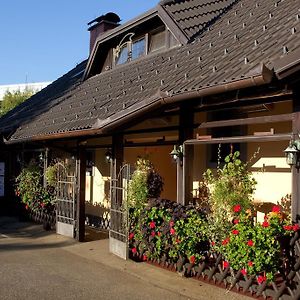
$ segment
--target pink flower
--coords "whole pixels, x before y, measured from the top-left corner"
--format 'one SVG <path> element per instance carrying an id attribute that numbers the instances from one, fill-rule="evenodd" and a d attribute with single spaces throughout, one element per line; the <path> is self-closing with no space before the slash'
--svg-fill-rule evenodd
<path id="1" fill-rule="evenodd" d="M 272 208 L 272 212 L 279 213 L 280 211 L 280 206 L 276 205 L 275 204 Z"/>
<path id="2" fill-rule="evenodd" d="M 149 226 L 150 226 L 151 229 L 154 229 L 156 225 L 154 221 L 151 221 Z"/>
<path id="3" fill-rule="evenodd" d="M 228 238 L 226 238 L 226 239 L 222 241 L 222 245 L 227 245 L 229 243 L 230 239 Z"/>
<path id="4" fill-rule="evenodd" d="M 233 231 L 232 229 L 232 234 L 237 235 L 239 234 L 239 231 L 235 229 Z"/>
<path id="5" fill-rule="evenodd" d="M 254 243 L 252 240 L 248 240 L 247 245 L 251 247 L 255 244 Z"/>
<path id="6" fill-rule="evenodd" d="M 155 237 L 156 233 L 155 235 L 155 231 L 151 231 L 151 236 L 154 237 Z"/>
<path id="7" fill-rule="evenodd" d="M 134 233 L 130 233 L 129 236 L 129 238 L 130 240 L 134 238 Z"/>
<path id="8" fill-rule="evenodd" d="M 247 270 L 246 269 L 242 269 L 241 271 L 242 275 L 246 276 L 245 275 L 247 274 Z"/>
<path id="9" fill-rule="evenodd" d="M 229 267 L 229 262 L 225 261 L 223 263 L 223 268 L 225 269 Z"/>
<path id="10" fill-rule="evenodd" d="M 248 264 L 249 267 L 253 267 L 253 262 L 251 261 L 249 261 Z"/>
<path id="11" fill-rule="evenodd" d="M 235 205 L 233 208 L 234 212 L 236 213 L 241 211 L 241 205 Z"/>
<path id="12" fill-rule="evenodd" d="M 257 278 L 258 285 L 259 284 L 261 284 L 266 281 L 267 278 L 265 276 L 259 275 Z"/>
<path id="13" fill-rule="evenodd" d="M 234 219 L 233 222 L 234 224 L 238 224 L 239 223 L 239 219 Z"/>
<path id="14" fill-rule="evenodd" d="M 293 229 L 293 225 L 284 225 L 283 228 L 288 231 L 294 230 Z"/>
<path id="15" fill-rule="evenodd" d="M 194 264 L 196 259 L 194 255 L 190 257 L 189 260 L 191 264 Z"/>
<path id="16" fill-rule="evenodd" d="M 173 235 L 176 233 L 175 229 L 173 228 L 170 229 L 170 234 Z"/>
<path id="17" fill-rule="evenodd" d="M 172 219 L 169 224 L 171 228 L 172 227 L 174 226 L 174 221 Z"/>
<path id="18" fill-rule="evenodd" d="M 265 221 L 262 223 L 262 226 L 266 228 L 270 226 L 269 222 Z"/>
<path id="19" fill-rule="evenodd" d="M 143 261 L 146 261 L 147 260 L 147 256 L 145 255 L 143 255 Z"/>
<path id="20" fill-rule="evenodd" d="M 136 248 L 132 248 L 132 250 L 131 250 L 133 254 L 137 253 L 137 249 Z"/>
<path id="21" fill-rule="evenodd" d="M 295 224 L 294 226 L 293 224 L 293 229 L 294 231 L 298 231 L 300 229 L 299 224 Z"/>

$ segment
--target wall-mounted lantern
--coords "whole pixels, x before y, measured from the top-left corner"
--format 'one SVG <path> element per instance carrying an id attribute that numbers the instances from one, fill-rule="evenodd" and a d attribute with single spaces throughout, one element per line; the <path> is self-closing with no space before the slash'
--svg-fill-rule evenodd
<path id="1" fill-rule="evenodd" d="M 108 149 L 105 154 L 105 159 L 107 163 L 111 163 L 112 161 L 112 153 L 110 149 Z"/>
<path id="2" fill-rule="evenodd" d="M 183 162 L 183 147 L 182 145 L 176 146 L 178 145 L 174 145 L 174 149 L 170 152 L 170 154 L 174 162 L 179 163 L 180 163 L 181 166 Z"/>
<path id="3" fill-rule="evenodd" d="M 287 164 L 291 166 L 297 166 L 295 167 L 299 168 L 299 158 L 300 144 L 300 140 L 293 140 L 295 141 L 290 141 L 290 143 L 288 147 L 284 150 L 284 152 L 286 156 L 286 160 Z"/>

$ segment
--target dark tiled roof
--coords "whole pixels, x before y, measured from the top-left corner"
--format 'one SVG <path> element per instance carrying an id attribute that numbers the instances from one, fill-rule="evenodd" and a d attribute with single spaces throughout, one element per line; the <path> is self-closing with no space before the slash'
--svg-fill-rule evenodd
<path id="1" fill-rule="evenodd" d="M 26 124 L 31 123 L 44 114 L 51 114 L 52 107 L 61 105 L 64 100 L 68 98 L 71 94 L 73 89 L 79 84 L 83 74 L 86 65 L 86 61 L 84 61 L 76 66 L 76 67 L 37 93 L 14 109 L 7 113 L 4 117 L 0 119 L 0 131 L 8 133 L 12 130 L 18 128 L 18 127 L 23 128 Z"/>
<path id="2" fill-rule="evenodd" d="M 238 0 L 187 0 L 189 1 L 181 0 L 171 0 L 161 2 L 161 4 L 169 14 L 175 21 L 188 38 L 190 39 L 198 35 L 202 30 L 208 26 L 222 14 L 232 6 Z"/>
<path id="3" fill-rule="evenodd" d="M 50 96 L 47 88 L 37 95 L 37 99 L 32 102 L 37 105 L 39 97 L 44 102 L 35 108 L 43 110 L 39 114 L 31 104 L 29 110 L 23 105 L 22 109 L 17 109 L 13 112 L 14 116 L 26 121 L 25 125 L 20 126 L 11 137 L 11 141 L 26 139 L 43 135 L 102 127 L 109 124 L 121 114 L 125 114 L 134 108 L 142 108 L 148 105 L 160 91 L 168 95 L 183 94 L 187 92 L 199 91 L 209 88 L 251 77 L 251 72 L 263 63 L 271 70 L 276 61 L 294 54 L 300 47 L 300 31 L 299 0 L 287 0 L 279 2 L 272 0 L 242 0 L 218 20 L 197 40 L 190 44 L 138 60 L 119 66 L 114 69 L 92 77 L 80 84 L 76 80 L 68 91 L 62 90 L 63 96 L 55 97 L 55 93 L 52 89 Z M 0 127 L 7 126 L 14 117 L 0 119 Z M 55 89 L 55 83 L 51 86 Z"/>

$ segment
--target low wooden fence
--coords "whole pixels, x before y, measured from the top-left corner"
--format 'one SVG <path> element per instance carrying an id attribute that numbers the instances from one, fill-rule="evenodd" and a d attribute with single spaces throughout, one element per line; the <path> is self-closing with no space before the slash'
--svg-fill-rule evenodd
<path id="1" fill-rule="evenodd" d="M 208 282 L 224 288 L 230 290 L 245 294 L 251 297 L 268 299 L 291 300 L 300 299 L 300 237 L 298 231 L 291 239 L 286 247 L 287 252 L 283 254 L 284 258 L 283 263 L 273 282 L 264 282 L 258 285 L 256 276 L 251 276 L 243 275 L 240 271 L 236 272 L 229 267 L 224 268 L 223 263 L 223 257 L 219 254 L 209 252 L 203 261 L 197 265 L 186 263 L 180 260 L 176 263 L 171 263 L 164 258 L 156 260 L 149 260 L 148 263 L 173 271 L 179 272 L 187 277 L 192 277 L 199 280 Z M 143 256 L 130 253 L 131 258 L 136 261 L 143 261 Z"/>

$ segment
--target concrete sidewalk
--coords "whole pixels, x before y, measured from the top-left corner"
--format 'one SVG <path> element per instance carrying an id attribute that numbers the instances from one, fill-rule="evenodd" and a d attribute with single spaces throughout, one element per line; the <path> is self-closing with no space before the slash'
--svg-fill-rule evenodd
<path id="1" fill-rule="evenodd" d="M 28 223 L 21 223 L 9 218 L 0 218 L 0 265 L 1 263 L 1 254 L 6 248 L 11 251 L 24 250 L 24 248 L 39 250 L 40 249 L 50 249 L 63 251 L 66 258 L 70 256 L 78 260 L 97 266 L 104 265 L 108 269 L 113 269 L 119 274 L 123 274 L 153 287 L 153 289 L 161 290 L 176 295 L 181 299 L 222 299 L 243 300 L 249 299 L 248 297 L 232 292 L 192 279 L 185 278 L 175 273 L 155 267 L 146 263 L 137 263 L 130 260 L 125 261 L 113 255 L 108 252 L 108 239 L 82 243 L 78 243 L 72 239 L 57 235 L 53 232 L 44 232 L 41 226 Z M 111 282 L 117 290 L 118 286 L 116 282 Z M 5 241 L 9 240 L 9 244 L 6 246 Z"/>

